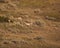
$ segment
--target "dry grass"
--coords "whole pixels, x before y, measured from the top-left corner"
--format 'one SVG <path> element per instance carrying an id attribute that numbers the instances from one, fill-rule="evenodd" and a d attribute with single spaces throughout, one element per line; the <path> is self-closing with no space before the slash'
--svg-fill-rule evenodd
<path id="1" fill-rule="evenodd" d="M 0 20 L 0 48 L 60 48 L 60 38 L 59 40 L 60 36 L 60 6 L 59 8 L 60 4 L 60 0 L 7 0 L 9 1 L 5 0 L 8 1 L 4 3 L 4 1 L 0 3 L 0 17 L 1 15 Z M 9 20 L 12 22 L 7 21 Z M 46 17 L 47 16 L 49 17 Z"/>

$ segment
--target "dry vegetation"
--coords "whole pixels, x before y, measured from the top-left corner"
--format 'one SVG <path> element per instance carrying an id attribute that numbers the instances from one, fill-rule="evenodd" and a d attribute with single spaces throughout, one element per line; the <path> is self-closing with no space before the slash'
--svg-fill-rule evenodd
<path id="1" fill-rule="evenodd" d="M 60 0 L 0 0 L 0 48 L 60 48 Z"/>

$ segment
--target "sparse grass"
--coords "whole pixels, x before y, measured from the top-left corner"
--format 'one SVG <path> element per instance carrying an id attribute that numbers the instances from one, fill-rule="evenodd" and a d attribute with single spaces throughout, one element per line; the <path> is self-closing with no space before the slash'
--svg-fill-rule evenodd
<path id="1" fill-rule="evenodd" d="M 31 10 L 31 14 L 32 13 L 31 15 L 28 9 L 29 8 L 25 8 L 26 10 L 26 11 L 24 10 L 23 12 L 22 10 L 24 9 L 21 10 L 21 11 L 19 10 L 22 6 L 23 8 L 25 7 L 30 7 L 35 8 L 36 6 L 36 10 L 38 7 L 40 10 L 40 6 L 42 10 L 43 7 L 45 9 L 41 11 L 45 11 L 45 10 L 47 11 L 43 13 L 44 18 L 46 16 L 47 16 L 56 18 L 57 19 L 53 21 L 60 21 L 60 13 L 57 12 L 57 8 L 55 11 L 55 12 L 52 13 L 53 10 L 51 10 L 52 8 L 55 9 L 54 6 L 56 1 L 58 0 L 10 0 L 13 2 L 9 2 L 13 4 L 12 5 L 16 8 L 18 9 L 14 10 L 13 9 L 15 8 L 12 7 L 11 9 L 8 5 L 4 4 L 10 9 L 6 9 L 6 13 L 4 10 L 5 10 L 5 6 L 3 6 L 3 8 L 0 12 L 0 14 L 6 15 L 4 16 L 0 16 L 0 30 L 1 28 L 0 34 L 1 32 L 0 36 L 0 40 L 2 43 L 3 44 L 0 43 L 1 47 L 0 45 L 0 48 L 57 48 L 59 47 L 55 46 L 56 45 L 52 43 L 51 45 L 50 42 L 47 41 L 48 37 L 51 32 L 50 33 L 48 32 L 47 34 L 48 28 L 50 32 L 50 26 L 45 28 L 47 28 L 47 30 L 42 29 L 44 28 L 39 28 L 41 26 L 42 27 L 43 27 L 43 24 L 41 24 L 42 20 L 44 21 L 44 19 L 42 18 L 40 19 L 43 19 L 38 21 L 38 19 L 35 20 L 35 13 L 34 15 Z M 18 20 L 20 21 L 16 20 L 18 21 L 15 20 L 14 21 L 16 21 L 14 23 L 9 23 L 8 19 L 9 21 L 10 19 L 8 18 L 11 16 L 13 16 L 17 18 L 19 15 L 19 18 L 21 14 L 22 16 L 20 17 L 22 17 L 22 21 Z M 25 19 L 31 21 L 29 20 L 32 19 L 34 21 L 35 21 L 33 25 L 31 26 L 26 26 L 24 22 L 25 22 Z M 26 15 L 25 12 L 28 12 L 27 14 L 31 17 L 33 18 L 29 18 L 28 16 L 28 19 L 26 19 L 24 15 Z M 48 26 L 48 22 L 43 22 L 47 24 L 45 25 Z M 39 19 L 40 18 L 40 14 L 39 16 L 37 15 L 36 15 Z M 54 35 L 55 33 L 54 28 L 52 31 L 54 31 Z M 9 16 L 9 17 L 5 16 L 8 14 Z M 39 27 L 35 27 L 35 25 L 38 26 L 39 26 Z M 19 25 L 17 22 L 21 23 Z M 47 7 L 49 10 L 46 10 Z M 33 10 L 35 9 L 30 9 Z M 16 24 L 13 24 L 15 23 L 16 22 Z M 45 41 L 46 38 L 46 43 Z M 54 5 L 52 5 L 53 3 Z M 22 14 L 20 13 L 22 12 Z M 12 21 L 14 20 L 10 20 Z M 56 30 L 58 30 L 57 28 Z M 47 14 L 44 14 L 45 13 Z M 4 35 L 1 35 L 2 34 Z M 40 35 L 42 36 L 39 36 Z"/>
<path id="2" fill-rule="evenodd" d="M 20 0 L 16 5 L 19 7 L 37 7 L 35 8 L 40 7 L 38 8 L 43 7 L 49 7 L 56 2 L 59 2 L 56 0 L 27 0 L 23 1 L 25 0 Z"/>
<path id="3" fill-rule="evenodd" d="M 30 6 L 33 7 L 39 7 L 44 6 L 49 4 L 50 3 L 47 4 L 48 1 L 40 0 L 32 0 L 34 1 L 30 0 L 31 1 L 27 0 L 23 1 L 25 0 L 22 1 L 22 0 L 18 3 L 20 4 L 16 4 L 19 6 L 26 7 Z"/>

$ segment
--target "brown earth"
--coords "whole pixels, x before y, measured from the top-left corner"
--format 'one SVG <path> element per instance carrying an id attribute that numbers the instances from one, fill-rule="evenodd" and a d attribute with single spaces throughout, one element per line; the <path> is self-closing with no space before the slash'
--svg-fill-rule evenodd
<path id="1" fill-rule="evenodd" d="M 0 48 L 60 48 L 60 0 L 0 0 Z"/>

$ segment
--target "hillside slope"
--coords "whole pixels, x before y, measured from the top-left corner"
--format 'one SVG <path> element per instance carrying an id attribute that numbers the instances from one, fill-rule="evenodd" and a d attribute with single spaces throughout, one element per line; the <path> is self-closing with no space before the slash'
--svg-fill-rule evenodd
<path id="1" fill-rule="evenodd" d="M 0 0 L 0 48 L 60 48 L 60 0 Z"/>

